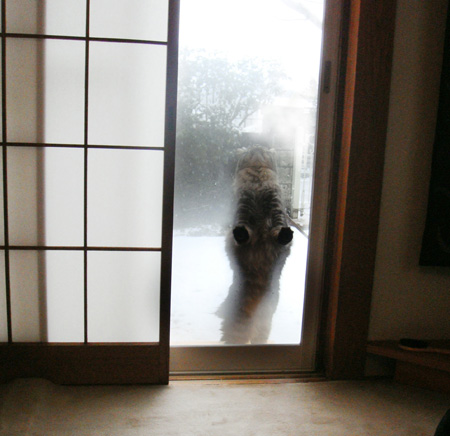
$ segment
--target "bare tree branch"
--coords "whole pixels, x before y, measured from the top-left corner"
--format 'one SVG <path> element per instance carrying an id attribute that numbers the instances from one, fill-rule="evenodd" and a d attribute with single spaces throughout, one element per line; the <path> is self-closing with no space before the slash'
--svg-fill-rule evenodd
<path id="1" fill-rule="evenodd" d="M 283 0 L 284 3 L 289 7 L 304 15 L 307 20 L 320 29 L 322 29 L 322 19 L 320 19 L 309 10 L 300 2 L 296 0 Z"/>

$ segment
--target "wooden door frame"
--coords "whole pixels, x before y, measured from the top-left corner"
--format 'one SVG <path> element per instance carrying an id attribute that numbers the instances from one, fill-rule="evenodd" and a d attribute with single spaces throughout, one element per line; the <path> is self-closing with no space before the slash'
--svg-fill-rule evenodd
<path id="1" fill-rule="evenodd" d="M 364 373 L 377 240 L 388 116 L 396 9 L 396 0 L 365 1 L 361 0 L 344 0 L 344 27 L 341 33 L 340 92 L 335 128 L 334 175 L 331 196 L 332 200 L 329 224 L 327 272 L 322 323 L 320 356 L 326 376 L 331 379 L 362 378 Z"/>
<path id="2" fill-rule="evenodd" d="M 313 274 L 309 278 L 316 286 L 319 282 L 322 293 L 311 297 L 323 299 L 315 360 L 315 370 L 330 379 L 346 379 L 363 378 L 364 372 L 377 239 L 388 116 L 396 9 L 396 0 L 378 0 L 374 2 L 359 0 L 329 0 L 327 5 L 333 12 L 342 16 L 339 32 L 331 37 L 339 38 L 339 49 L 336 58 L 326 59 L 337 63 L 337 72 L 332 66 L 332 73 L 337 75 L 337 98 L 331 114 L 326 114 L 332 126 L 332 166 L 328 197 L 325 202 L 328 208 L 328 215 L 317 224 L 328 229 L 324 245 L 325 259 L 320 259 L 316 254 L 308 261 L 315 264 L 325 261 L 324 276 Z M 201 349 L 194 357 L 199 367 L 204 364 Z M 242 358 L 237 350 L 231 348 L 237 362 Z M 260 346 L 256 354 L 256 361 L 265 348 Z M 174 357 L 177 363 L 180 359 L 175 349 Z M 298 365 L 305 356 L 300 353 Z M 315 344 L 313 337 L 308 343 Z M 314 199 L 320 202 L 324 199 Z"/>
<path id="3" fill-rule="evenodd" d="M 171 375 L 176 376 L 206 376 L 219 374 L 223 376 L 266 374 L 276 375 L 285 374 L 306 376 L 306 374 L 315 373 L 318 368 L 317 351 L 319 343 L 319 329 L 321 318 L 321 304 L 323 295 L 324 271 L 326 266 L 324 254 L 327 246 L 327 228 L 330 217 L 328 213 L 330 202 L 328 196 L 330 191 L 332 160 L 334 144 L 336 113 L 339 78 L 340 52 L 340 36 L 346 25 L 342 21 L 344 0 L 327 0 L 324 8 L 320 82 L 318 95 L 319 101 L 316 128 L 316 142 L 313 190 L 311 200 L 312 215 L 310 225 L 305 283 L 299 283 L 299 287 L 305 286 L 306 290 L 303 307 L 298 309 L 303 310 L 301 336 L 300 342 L 295 344 L 274 344 L 234 346 L 226 345 L 172 346 L 171 351 Z"/>

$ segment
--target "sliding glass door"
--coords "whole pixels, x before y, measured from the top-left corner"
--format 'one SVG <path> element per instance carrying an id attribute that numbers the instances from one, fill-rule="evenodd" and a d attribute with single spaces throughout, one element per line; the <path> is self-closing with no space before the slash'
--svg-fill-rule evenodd
<path id="1" fill-rule="evenodd" d="M 339 2 L 316 0 L 215 1 L 183 0 L 181 4 L 173 255 L 171 335 L 172 371 L 207 371 L 314 370 L 321 286 L 331 148 L 340 11 Z M 286 239 L 281 238 L 280 227 L 289 228 Z"/>

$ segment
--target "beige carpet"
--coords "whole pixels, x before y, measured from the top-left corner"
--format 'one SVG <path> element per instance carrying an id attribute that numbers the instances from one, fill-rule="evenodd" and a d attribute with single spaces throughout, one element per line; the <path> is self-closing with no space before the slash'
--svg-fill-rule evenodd
<path id="1" fill-rule="evenodd" d="M 390 435 L 432 436 L 441 417 L 450 406 L 450 396 L 379 381 L 292 383 L 263 384 L 177 381 L 163 387 L 137 386 L 128 387 L 58 386 L 40 379 L 22 379 L 0 386 L 0 435 L 118 435 L 122 436 L 135 435 L 255 436 L 302 435 L 314 436 L 329 435 L 337 436 Z"/>

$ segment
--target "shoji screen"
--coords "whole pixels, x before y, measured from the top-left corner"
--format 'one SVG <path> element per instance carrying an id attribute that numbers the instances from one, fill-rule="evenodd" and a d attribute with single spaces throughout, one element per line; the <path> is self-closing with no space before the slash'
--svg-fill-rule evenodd
<path id="1" fill-rule="evenodd" d="M 163 180 L 165 155 L 166 79 L 169 0 L 3 0 L 2 5 L 1 86 L 2 96 L 2 179 L 0 224 L 4 230 L 0 234 L 0 342 L 148 343 L 160 341 L 160 296 L 163 214 Z"/>

